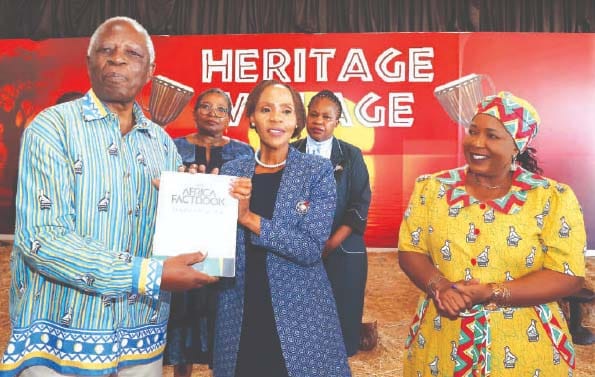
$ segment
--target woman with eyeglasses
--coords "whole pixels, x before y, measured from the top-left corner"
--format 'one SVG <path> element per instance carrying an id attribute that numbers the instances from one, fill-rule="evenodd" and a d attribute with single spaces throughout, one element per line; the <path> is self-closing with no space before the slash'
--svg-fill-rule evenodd
<path id="1" fill-rule="evenodd" d="M 247 143 L 225 136 L 230 121 L 231 101 L 228 95 L 219 88 L 210 88 L 199 94 L 194 109 L 193 113 L 197 131 L 182 138 L 175 139 L 174 141 L 185 165 L 189 167 L 194 164 L 200 172 L 211 173 L 213 169 L 219 169 L 226 162 L 244 156 L 253 155 L 253 150 Z"/>
<path id="2" fill-rule="evenodd" d="M 324 264 L 333 289 L 348 357 L 358 352 L 363 311 L 365 290 L 367 276 L 367 255 L 363 235 L 366 227 L 371 194 L 368 172 L 360 148 L 338 139 L 333 135 L 342 113 L 342 105 L 333 91 L 323 90 L 312 97 L 308 105 L 308 112 L 306 124 L 307 137 L 292 143 L 300 152 L 319 155 L 330 160 L 333 166 L 336 183 L 337 203 L 331 234 L 325 245 L 323 253 Z"/>
<path id="3" fill-rule="evenodd" d="M 286 376 L 301 377 L 322 376 L 345 377 L 351 376 L 331 288 L 321 258 L 322 250 L 329 234 L 335 207 L 335 185 L 330 162 L 322 158 L 300 153 L 289 145 L 290 139 L 299 135 L 304 126 L 305 110 L 299 94 L 288 85 L 272 80 L 265 80 L 256 85 L 247 98 L 245 114 L 260 139 L 260 149 L 252 157 L 233 160 L 222 167 L 221 173 L 239 177 L 232 183 L 231 194 L 238 199 L 238 227 L 236 247 L 236 277 L 220 279 L 214 359 L 214 377 L 235 377 Z"/>
<path id="4" fill-rule="evenodd" d="M 193 363 L 207 364 L 212 365 L 212 353 L 214 321 L 216 310 L 216 288 L 211 286 L 189 291 L 172 294 L 170 317 L 168 328 L 167 343 L 164 358 L 165 363 L 174 365 L 174 377 L 190 376 Z M 233 139 L 224 135 L 230 121 L 231 100 L 227 94 L 218 88 L 212 88 L 200 93 L 195 104 L 193 113 L 197 131 L 184 137 L 173 140 L 185 165 L 200 172 L 217 172 L 225 162 L 244 156 L 253 156 L 253 150 L 249 145 L 241 141 Z"/>

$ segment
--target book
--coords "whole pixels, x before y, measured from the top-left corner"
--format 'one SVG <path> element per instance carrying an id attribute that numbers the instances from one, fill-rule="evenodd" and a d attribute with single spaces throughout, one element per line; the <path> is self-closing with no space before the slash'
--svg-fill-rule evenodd
<path id="1" fill-rule="evenodd" d="M 230 183 L 235 177 L 223 175 L 205 174 L 194 174 L 179 172 L 163 172 L 161 176 L 156 217 L 156 225 L 153 243 L 153 256 L 163 258 L 200 251 L 207 254 L 207 258 L 202 262 L 198 263 L 193 266 L 196 270 L 203 272 L 212 276 L 231 277 L 235 276 L 235 261 L 238 201 L 229 194 Z"/>

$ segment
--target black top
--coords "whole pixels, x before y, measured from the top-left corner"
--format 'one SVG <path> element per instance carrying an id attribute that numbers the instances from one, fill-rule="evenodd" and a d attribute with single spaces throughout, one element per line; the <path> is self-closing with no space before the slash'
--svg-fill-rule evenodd
<path id="1" fill-rule="evenodd" d="M 275 377 L 288 376 L 277 331 L 272 304 L 266 264 L 267 249 L 249 244 L 250 237 L 246 236 L 246 257 L 245 294 L 241 337 L 235 376 L 240 377 L 268 376 Z M 273 217 L 275 202 L 283 171 L 283 170 L 270 174 L 255 174 L 252 179 L 253 188 L 250 204 L 250 210 L 259 216 L 269 219 Z"/>
<path id="2" fill-rule="evenodd" d="M 206 147 L 195 145 L 195 161 L 193 161 L 194 164 L 201 165 L 201 164 L 206 166 L 206 171 L 211 172 L 215 167 L 220 169 L 224 162 L 222 156 L 222 146 L 216 146 L 210 148 L 210 159 L 207 165 L 206 152 Z"/>

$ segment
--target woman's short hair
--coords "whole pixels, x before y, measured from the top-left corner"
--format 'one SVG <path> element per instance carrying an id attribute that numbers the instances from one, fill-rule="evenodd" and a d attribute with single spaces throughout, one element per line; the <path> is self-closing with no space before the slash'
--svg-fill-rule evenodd
<path id="1" fill-rule="evenodd" d="M 221 89 L 219 88 L 209 88 L 199 94 L 194 105 L 193 112 L 195 112 L 205 96 L 211 94 L 217 94 L 223 96 L 226 102 L 228 111 L 228 115 L 231 112 L 232 104 L 231 100 L 228 94 Z"/>

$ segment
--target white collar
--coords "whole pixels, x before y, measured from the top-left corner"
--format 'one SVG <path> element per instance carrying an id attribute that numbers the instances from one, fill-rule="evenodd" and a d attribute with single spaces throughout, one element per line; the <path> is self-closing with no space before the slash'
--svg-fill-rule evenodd
<path id="1" fill-rule="evenodd" d="M 326 158 L 330 160 L 331 153 L 332 151 L 333 137 L 323 141 L 317 141 L 312 138 L 308 135 L 307 137 L 306 153 L 311 154 L 316 154 Z"/>

